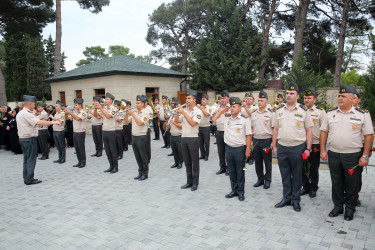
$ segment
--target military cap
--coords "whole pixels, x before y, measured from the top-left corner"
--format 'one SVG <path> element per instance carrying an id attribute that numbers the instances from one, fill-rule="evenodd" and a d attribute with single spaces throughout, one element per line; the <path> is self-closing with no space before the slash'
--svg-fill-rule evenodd
<path id="1" fill-rule="evenodd" d="M 36 97 L 34 96 L 27 95 L 23 95 L 23 98 L 24 102 L 35 102 L 36 101 Z"/>
<path id="2" fill-rule="evenodd" d="M 123 99 L 121 99 L 121 102 L 124 102 L 126 105 L 127 101 L 128 100 Z"/>
<path id="3" fill-rule="evenodd" d="M 100 102 L 100 99 L 102 99 L 98 96 L 93 96 L 93 100 Z"/>
<path id="4" fill-rule="evenodd" d="M 37 105 L 42 107 L 46 107 L 46 104 L 42 102 L 38 102 Z"/>
<path id="5" fill-rule="evenodd" d="M 284 98 L 282 94 L 280 92 L 277 96 L 277 98 Z"/>
<path id="6" fill-rule="evenodd" d="M 229 103 L 231 105 L 237 104 L 241 105 L 241 101 L 239 97 L 231 97 Z"/>
<path id="7" fill-rule="evenodd" d="M 75 98 L 74 101 L 74 103 L 81 104 L 82 104 L 84 100 L 81 98 Z"/>
<path id="8" fill-rule="evenodd" d="M 131 101 L 126 101 L 127 106 L 128 105 L 131 105 Z"/>
<path id="9" fill-rule="evenodd" d="M 159 100 L 159 97 L 155 96 L 154 99 L 155 100 Z"/>
<path id="10" fill-rule="evenodd" d="M 178 98 L 176 97 L 172 97 L 172 101 L 176 102 L 177 100 L 178 102 Z"/>
<path id="11" fill-rule="evenodd" d="M 259 93 L 259 96 L 257 97 L 262 98 L 268 99 L 268 95 L 265 91 L 261 90 Z"/>
<path id="12" fill-rule="evenodd" d="M 197 95 L 197 92 L 195 90 L 189 89 L 185 91 L 186 95 L 186 96 L 190 96 L 190 95 L 195 97 L 196 99 Z"/>
<path id="13" fill-rule="evenodd" d="M 208 100 L 209 98 L 210 97 L 206 94 L 202 94 L 202 98 L 204 98 Z"/>
<path id="14" fill-rule="evenodd" d="M 58 101 L 57 99 L 56 104 L 59 104 L 60 106 L 64 106 L 66 105 L 59 100 Z"/>
<path id="15" fill-rule="evenodd" d="M 292 83 L 289 84 L 287 88 L 287 90 L 291 91 L 295 91 L 299 92 L 299 90 L 298 85 L 292 82 Z"/>
<path id="16" fill-rule="evenodd" d="M 180 101 L 176 100 L 178 101 L 175 101 L 175 105 L 180 105 L 181 104 Z"/>
<path id="17" fill-rule="evenodd" d="M 221 97 L 229 97 L 229 92 L 227 90 L 223 90 L 221 93 Z"/>
<path id="18" fill-rule="evenodd" d="M 119 106 L 121 106 L 121 101 L 119 100 L 115 100 L 114 103 L 115 104 Z"/>
<path id="19" fill-rule="evenodd" d="M 355 89 L 355 93 L 354 94 L 358 97 L 356 98 L 360 99 L 360 95 L 358 91 Z"/>
<path id="20" fill-rule="evenodd" d="M 111 99 L 114 100 L 115 98 L 112 94 L 107 92 L 106 94 L 106 98 L 107 97 Z"/>
<path id="21" fill-rule="evenodd" d="M 354 86 L 345 84 L 341 84 L 343 85 L 340 85 L 340 88 L 339 93 L 341 94 L 346 93 L 350 93 L 355 94 L 356 92 L 356 88 L 355 90 Z"/>
<path id="22" fill-rule="evenodd" d="M 162 95 L 162 99 L 168 100 L 168 96 Z"/>
<path id="23" fill-rule="evenodd" d="M 147 102 L 148 102 L 148 96 L 141 96 L 140 101 L 144 103 Z"/>
<path id="24" fill-rule="evenodd" d="M 250 92 L 246 93 L 245 92 L 245 97 L 253 97 L 252 93 L 248 93 Z"/>
<path id="25" fill-rule="evenodd" d="M 315 96 L 316 98 L 317 94 L 315 88 L 311 87 L 309 88 L 308 88 L 305 90 L 305 94 L 303 95 L 308 96 Z"/>

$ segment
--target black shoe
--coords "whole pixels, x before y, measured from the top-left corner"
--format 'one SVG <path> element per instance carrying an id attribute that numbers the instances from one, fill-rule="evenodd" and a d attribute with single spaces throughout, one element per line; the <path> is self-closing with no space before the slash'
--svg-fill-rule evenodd
<path id="1" fill-rule="evenodd" d="M 143 175 L 139 174 L 138 176 L 134 177 L 134 180 L 137 180 Z"/>
<path id="2" fill-rule="evenodd" d="M 344 218 L 346 221 L 350 221 L 353 220 L 354 212 L 346 210 L 345 213 Z"/>
<path id="3" fill-rule="evenodd" d="M 227 169 L 225 175 L 228 176 L 229 176 L 229 171 Z"/>
<path id="4" fill-rule="evenodd" d="M 300 212 L 301 211 L 301 207 L 299 203 L 300 202 L 292 202 L 293 209 L 297 212 Z"/>
<path id="5" fill-rule="evenodd" d="M 128 149 L 124 149 L 124 151 L 128 151 Z"/>
<path id="6" fill-rule="evenodd" d="M 119 157 L 116 159 L 120 160 L 124 157 L 120 156 L 117 156 Z"/>
<path id="7" fill-rule="evenodd" d="M 59 159 L 54 161 L 52 162 L 54 163 L 60 163 L 61 160 Z"/>
<path id="8" fill-rule="evenodd" d="M 254 187 L 258 187 L 262 185 L 264 185 L 264 180 L 259 180 L 252 186 Z"/>
<path id="9" fill-rule="evenodd" d="M 198 186 L 196 185 L 192 185 L 191 190 L 192 191 L 196 191 L 198 188 Z"/>
<path id="10" fill-rule="evenodd" d="M 167 148 L 167 146 L 165 145 L 160 148 Z"/>
<path id="11" fill-rule="evenodd" d="M 32 185 L 41 183 L 43 181 L 36 179 L 33 180 L 33 181 L 29 183 L 24 183 L 27 185 Z"/>
<path id="12" fill-rule="evenodd" d="M 99 153 L 95 156 L 100 157 L 102 156 L 102 155 L 101 151 L 100 153 Z"/>
<path id="13" fill-rule="evenodd" d="M 173 152 L 167 155 L 168 156 L 173 156 Z"/>
<path id="14" fill-rule="evenodd" d="M 250 165 L 253 165 L 255 160 L 251 158 L 248 160 L 248 164 Z"/>
<path id="15" fill-rule="evenodd" d="M 208 156 L 205 156 L 204 160 L 207 161 L 208 161 Z"/>
<path id="16" fill-rule="evenodd" d="M 244 195 L 239 195 L 238 198 L 241 202 L 242 201 L 245 199 Z"/>
<path id="17" fill-rule="evenodd" d="M 359 199 L 358 199 L 356 203 L 356 206 L 359 207 L 361 206 L 361 203 Z"/>
<path id="18" fill-rule="evenodd" d="M 316 191 L 310 191 L 309 196 L 311 198 L 317 197 L 316 196 Z"/>
<path id="19" fill-rule="evenodd" d="M 165 148 L 170 148 L 170 145 L 169 145 Z"/>
<path id="20" fill-rule="evenodd" d="M 178 164 L 177 169 L 181 169 L 182 168 L 182 164 Z"/>
<path id="21" fill-rule="evenodd" d="M 225 169 L 221 169 L 217 172 L 215 173 L 218 175 L 225 173 L 227 171 Z"/>
<path id="22" fill-rule="evenodd" d="M 45 156 L 38 158 L 40 160 L 45 160 L 49 158 L 47 157 L 43 157 Z"/>
<path id="23" fill-rule="evenodd" d="M 65 163 L 65 160 L 63 159 L 58 163 L 61 164 Z"/>
<path id="24" fill-rule="evenodd" d="M 289 200 L 290 201 L 283 199 L 281 199 L 283 200 L 275 205 L 276 208 L 280 208 L 285 206 L 289 206 L 291 205 L 291 201 Z"/>
<path id="25" fill-rule="evenodd" d="M 200 159 L 205 159 L 205 156 L 201 156 L 201 157 L 198 158 Z"/>
<path id="26" fill-rule="evenodd" d="M 96 154 L 91 155 L 91 157 L 97 157 L 98 153 L 94 153 Z"/>
<path id="27" fill-rule="evenodd" d="M 300 195 L 305 195 L 311 192 L 307 189 L 303 188 L 300 193 Z"/>
<path id="28" fill-rule="evenodd" d="M 263 188 L 265 189 L 269 189 L 270 187 L 270 181 L 265 181 Z"/>
<path id="29" fill-rule="evenodd" d="M 147 177 L 143 175 L 137 180 L 142 181 L 147 179 Z"/>
<path id="30" fill-rule="evenodd" d="M 113 173 L 117 173 L 118 171 L 118 169 L 116 168 L 115 168 L 110 171 L 111 175 Z"/>
<path id="31" fill-rule="evenodd" d="M 228 193 L 230 194 L 225 195 L 225 198 L 232 198 L 236 196 L 238 196 L 238 194 L 237 193 L 232 191 L 233 192 Z"/>
<path id="32" fill-rule="evenodd" d="M 77 167 L 80 168 L 84 168 L 86 164 L 85 163 L 81 163 L 81 165 Z"/>
<path id="33" fill-rule="evenodd" d="M 181 189 L 185 189 L 189 188 L 193 186 L 192 184 L 186 184 L 182 186 L 181 185 Z"/>
<path id="34" fill-rule="evenodd" d="M 78 167 L 82 164 L 80 162 L 75 165 L 72 166 L 74 167 Z"/>
<path id="35" fill-rule="evenodd" d="M 176 168 L 179 164 L 176 163 L 172 165 L 171 168 Z"/>
<path id="36" fill-rule="evenodd" d="M 158 138 L 154 138 L 153 140 L 160 140 Z"/>
<path id="37" fill-rule="evenodd" d="M 111 172 L 113 168 L 109 167 L 111 168 L 106 169 L 108 170 L 103 171 L 104 173 Z"/>
<path id="38" fill-rule="evenodd" d="M 343 214 L 343 209 L 335 208 L 329 213 L 329 217 L 336 217 L 341 214 Z"/>

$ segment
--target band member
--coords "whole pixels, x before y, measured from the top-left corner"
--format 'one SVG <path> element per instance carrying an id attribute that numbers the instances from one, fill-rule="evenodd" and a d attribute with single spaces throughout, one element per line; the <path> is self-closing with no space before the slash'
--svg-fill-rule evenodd
<path id="1" fill-rule="evenodd" d="M 246 93 L 244 99 L 243 107 L 242 107 L 241 111 L 241 115 L 245 117 L 246 118 L 251 117 L 252 113 L 258 109 L 258 107 L 255 103 L 254 105 L 254 98 L 252 94 L 250 93 Z"/>
<path id="2" fill-rule="evenodd" d="M 370 115 L 368 115 L 368 111 L 361 108 L 355 108 L 352 106 L 355 93 L 354 86 L 343 84 L 340 87 L 338 98 L 338 107 L 329 111 L 321 127 L 320 144 L 320 155 L 323 160 L 328 160 L 332 185 L 332 200 L 334 204 L 334 208 L 329 214 L 330 217 L 336 217 L 344 212 L 344 204 L 345 208 L 344 219 L 348 221 L 352 220 L 356 209 L 356 204 L 363 167 L 367 166 L 374 137 L 374 131 Z M 329 150 L 327 154 L 326 147 L 327 139 L 328 141 Z"/>
<path id="3" fill-rule="evenodd" d="M 274 118 L 273 125 L 274 125 L 272 145 L 275 155 L 277 155 L 283 186 L 283 200 L 274 206 L 278 208 L 293 204 L 292 205 L 294 210 L 298 212 L 301 210 L 300 203 L 300 193 L 302 185 L 302 175 L 303 161 L 302 156 L 303 152 L 308 158 L 312 149 L 312 131 L 313 123 L 307 107 L 303 105 L 299 105 L 297 102 L 299 95 L 299 91 L 298 86 L 294 83 L 290 83 L 286 92 L 286 97 L 287 103 L 277 109 Z"/>
<path id="4" fill-rule="evenodd" d="M 88 116 L 87 118 L 91 120 L 92 128 L 92 135 L 95 146 L 95 150 L 96 150 L 95 154 L 91 155 L 91 157 L 101 157 L 102 155 L 103 148 L 102 129 L 103 121 L 103 117 L 100 110 L 97 111 L 97 116 L 94 116 L 94 109 L 88 109 Z M 94 106 L 100 103 L 100 97 L 98 96 L 94 96 L 93 99 L 93 104 Z"/>
<path id="5" fill-rule="evenodd" d="M 124 140 L 124 151 L 128 151 L 128 145 L 131 145 L 132 143 L 132 132 L 131 134 L 132 129 L 132 125 L 131 123 L 127 124 L 125 122 L 125 118 L 124 120 L 123 130 Z M 131 109 L 131 102 L 126 100 L 126 108 L 124 109 Z"/>
<path id="6" fill-rule="evenodd" d="M 182 168 L 183 159 L 181 145 L 182 125 L 180 124 L 176 124 L 174 119 L 171 119 L 170 130 L 171 135 L 170 140 L 172 151 L 174 157 L 174 161 L 175 163 L 170 167 L 179 169 Z M 181 106 L 180 101 L 175 101 L 176 108 Z M 180 115 L 180 118 L 182 118 L 182 115 Z"/>
<path id="7" fill-rule="evenodd" d="M 277 96 L 277 101 L 279 106 L 282 104 L 284 104 L 284 98 L 282 94 L 280 92 Z"/>
<path id="8" fill-rule="evenodd" d="M 62 123 L 59 125 L 55 124 L 54 126 L 53 124 L 53 134 L 56 147 L 58 151 L 58 156 L 59 154 L 58 160 L 53 161 L 54 163 L 58 163 L 60 164 L 65 163 L 66 159 L 66 155 L 65 134 L 65 127 L 66 115 L 63 109 L 65 106 L 62 102 L 58 100 L 56 103 L 55 107 L 56 111 L 54 116 L 50 115 L 51 120 L 59 121 Z"/>
<path id="9" fill-rule="evenodd" d="M 252 137 L 251 124 L 250 120 L 240 115 L 241 107 L 241 100 L 237 97 L 232 97 L 229 102 L 231 106 L 220 110 L 212 120 L 216 122 L 221 118 L 224 125 L 224 139 L 226 146 L 226 158 L 228 166 L 231 183 L 231 192 L 224 197 L 228 198 L 232 198 L 237 195 L 240 201 L 244 201 L 244 193 L 245 177 L 243 168 L 244 166 L 245 159 L 250 156 L 250 150 Z M 229 116 L 221 115 L 226 113 L 230 108 L 231 115 Z"/>
<path id="10" fill-rule="evenodd" d="M 50 121 L 40 120 L 32 113 L 35 107 L 35 103 L 36 97 L 34 96 L 24 95 L 23 98 L 24 102 L 24 106 L 23 108 L 16 117 L 16 120 L 18 128 L 18 132 L 19 140 L 23 153 L 23 174 L 24 184 L 29 185 L 37 184 L 43 181 L 34 178 L 34 172 L 36 164 L 37 150 L 37 141 L 38 131 L 37 126 L 61 125 L 61 121 Z"/>
<path id="11" fill-rule="evenodd" d="M 132 123 L 132 128 L 133 142 L 132 146 L 133 150 L 138 166 L 138 175 L 133 179 L 141 181 L 148 179 L 149 167 L 149 162 L 146 150 L 147 144 L 147 125 L 149 116 L 148 112 L 144 112 L 144 104 L 147 100 L 147 97 L 142 96 L 138 95 L 136 99 L 136 111 L 128 110 L 125 116 L 125 124 Z"/>
<path id="12" fill-rule="evenodd" d="M 252 186 L 257 187 L 263 185 L 264 189 L 270 188 L 272 177 L 272 153 L 271 146 L 272 142 L 273 126 L 273 116 L 274 114 L 272 110 L 267 108 L 268 102 L 268 95 L 265 91 L 260 91 L 258 101 L 258 106 L 259 108 L 252 113 L 251 120 L 253 135 L 253 155 L 255 159 L 255 168 L 257 176 L 257 182 Z M 263 162 L 265 167 L 266 172 L 264 173 L 263 166 Z"/>
<path id="13" fill-rule="evenodd" d="M 199 154 L 198 150 L 199 146 L 198 137 L 199 129 L 199 125 L 203 114 L 202 114 L 201 110 L 196 107 L 196 103 L 197 93 L 195 90 L 186 90 L 186 97 L 187 109 L 180 108 L 176 111 L 181 115 L 176 115 L 174 119 L 176 124 L 181 123 L 182 127 L 181 145 L 183 158 L 186 167 L 187 179 L 187 183 L 180 188 L 185 189 L 191 187 L 191 191 L 197 190 L 199 183 Z"/>
<path id="14" fill-rule="evenodd" d="M 48 138 L 48 126 L 40 126 L 38 130 L 38 142 L 42 155 L 39 159 L 40 160 L 44 160 L 49 158 Z M 47 121 L 48 119 L 48 115 L 45 109 L 46 104 L 39 101 L 35 115 L 39 118 L 37 119 Z"/>
<path id="15" fill-rule="evenodd" d="M 210 147 L 210 123 L 211 115 L 212 111 L 210 106 L 208 104 L 208 98 L 209 98 L 207 94 L 203 94 L 201 100 L 202 105 L 198 104 L 197 105 L 197 106 L 201 111 L 203 115 L 199 126 L 199 144 L 201 156 L 199 159 L 203 159 L 206 161 L 208 160 Z"/>
<path id="16" fill-rule="evenodd" d="M 68 108 L 65 109 L 65 113 L 69 115 L 70 115 L 73 120 L 73 138 L 76 155 L 77 155 L 78 163 L 72 167 L 84 168 L 86 164 L 85 139 L 86 133 L 86 122 L 87 114 L 83 109 L 82 107 L 84 99 L 80 98 L 75 98 L 74 101 L 74 110 L 72 111 Z"/>
<path id="17" fill-rule="evenodd" d="M 312 118 L 313 124 L 312 130 L 313 134 L 312 151 L 304 166 L 302 178 L 302 182 L 303 188 L 301 192 L 301 195 L 309 194 L 310 198 L 316 197 L 316 193 L 318 189 L 319 176 L 320 156 L 320 128 L 326 116 L 326 112 L 321 108 L 315 106 L 317 99 L 317 94 L 314 88 L 309 88 L 305 90 L 304 99 L 304 104 L 309 110 Z"/>
<path id="18" fill-rule="evenodd" d="M 167 96 L 163 95 L 162 98 L 162 107 L 161 107 L 159 116 L 160 120 L 160 127 L 162 135 L 164 142 L 164 146 L 161 147 L 164 148 L 169 148 L 170 146 L 170 132 L 166 132 L 164 128 L 164 123 L 165 123 L 169 120 L 170 116 L 169 112 L 170 112 L 169 108 L 167 104 L 168 98 Z"/>
<path id="19" fill-rule="evenodd" d="M 147 146 L 146 148 L 149 162 L 150 164 L 151 156 L 151 124 L 153 117 L 153 111 L 151 107 L 148 103 L 148 101 L 149 97 L 147 96 L 142 96 L 147 99 L 145 103 L 145 107 L 144 108 L 145 112 L 148 112 L 147 135 Z"/>
<path id="20" fill-rule="evenodd" d="M 153 140 L 160 140 L 160 133 L 159 124 L 160 126 L 159 117 L 159 112 L 161 107 L 159 103 L 159 97 L 155 97 L 154 103 L 155 111 L 153 119 L 153 124 L 155 136 Z"/>
<path id="21" fill-rule="evenodd" d="M 116 140 L 116 144 L 117 154 L 118 160 L 121 160 L 123 157 L 123 123 L 125 112 L 121 110 L 121 101 L 117 100 L 115 100 L 114 105 L 117 110 L 115 118 L 116 124 L 115 122 Z"/>
<path id="22" fill-rule="evenodd" d="M 176 108 L 176 103 L 175 105 L 176 101 L 178 101 L 178 98 L 176 97 L 172 97 L 171 102 L 171 107 L 172 109 Z"/>

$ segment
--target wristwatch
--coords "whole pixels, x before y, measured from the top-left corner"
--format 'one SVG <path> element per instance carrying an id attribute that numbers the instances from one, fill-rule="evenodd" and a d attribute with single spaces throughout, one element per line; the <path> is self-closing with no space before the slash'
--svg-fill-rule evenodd
<path id="1" fill-rule="evenodd" d="M 369 156 L 365 155 L 363 155 L 361 156 L 367 160 L 369 160 Z"/>
<path id="2" fill-rule="evenodd" d="M 308 150 L 311 154 L 312 150 L 312 149 L 305 149 Z"/>

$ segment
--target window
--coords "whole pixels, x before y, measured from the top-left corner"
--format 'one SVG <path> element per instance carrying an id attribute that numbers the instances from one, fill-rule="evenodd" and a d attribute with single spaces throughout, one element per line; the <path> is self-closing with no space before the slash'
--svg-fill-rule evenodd
<path id="1" fill-rule="evenodd" d="M 94 95 L 97 96 L 102 97 L 100 98 L 105 98 L 105 89 L 95 89 L 94 92 L 95 92 Z"/>
<path id="2" fill-rule="evenodd" d="M 147 96 L 152 97 L 153 101 L 154 101 L 156 97 L 159 97 L 159 88 L 152 88 L 146 87 L 145 91 Z"/>
<path id="3" fill-rule="evenodd" d="M 82 90 L 76 90 L 76 98 L 82 98 Z"/>
<path id="4" fill-rule="evenodd" d="M 64 92 L 60 92 L 60 101 L 65 104 L 66 104 L 65 96 L 65 92 L 63 91 Z"/>

